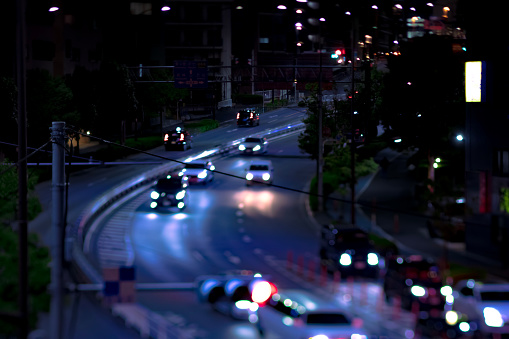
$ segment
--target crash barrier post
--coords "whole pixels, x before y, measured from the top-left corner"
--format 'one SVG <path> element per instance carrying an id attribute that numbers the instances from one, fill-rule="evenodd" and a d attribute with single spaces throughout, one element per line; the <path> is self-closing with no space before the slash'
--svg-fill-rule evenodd
<path id="1" fill-rule="evenodd" d="M 334 271 L 333 277 L 332 292 L 335 293 L 338 291 L 339 291 L 341 278 L 341 274 L 340 271 Z"/>
<path id="2" fill-rule="evenodd" d="M 392 315 L 394 320 L 399 320 L 401 315 L 401 297 L 397 295 L 393 297 L 393 306 Z"/>
<path id="3" fill-rule="evenodd" d="M 293 267 L 293 251 L 289 250 L 291 251 L 288 251 L 287 256 L 287 269 L 291 271 Z"/>
<path id="4" fill-rule="evenodd" d="M 315 279 L 315 262 L 312 258 L 309 260 L 308 267 L 308 280 L 310 281 L 314 281 Z"/>
<path id="5" fill-rule="evenodd" d="M 321 274 L 320 285 L 322 286 L 326 286 L 327 282 L 327 267 L 323 264 L 321 264 Z"/>

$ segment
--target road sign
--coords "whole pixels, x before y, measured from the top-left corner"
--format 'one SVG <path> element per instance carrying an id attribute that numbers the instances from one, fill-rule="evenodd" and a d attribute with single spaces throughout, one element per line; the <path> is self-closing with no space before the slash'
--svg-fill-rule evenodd
<path id="1" fill-rule="evenodd" d="M 206 61 L 175 61 L 174 66 L 174 84 L 175 88 L 208 88 L 208 69 Z"/>

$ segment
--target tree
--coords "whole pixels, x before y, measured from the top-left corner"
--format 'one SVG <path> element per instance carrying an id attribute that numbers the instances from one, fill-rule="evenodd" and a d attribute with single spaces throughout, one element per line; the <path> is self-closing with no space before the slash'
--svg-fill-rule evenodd
<path id="1" fill-rule="evenodd" d="M 30 329 L 35 329 L 37 324 L 37 320 L 39 312 L 49 312 L 50 296 L 47 291 L 50 281 L 50 257 L 48 247 L 40 247 L 38 237 L 34 234 L 30 234 L 28 238 L 28 280 L 29 284 L 28 288 L 29 292 L 29 321 Z M 4 224 L 0 224 L 0 274 L 2 278 L 0 281 L 0 312 L 5 313 L 15 313 L 18 309 L 18 296 L 19 292 L 18 271 L 18 235 L 9 227 Z M 0 336 L 13 337 L 18 331 L 17 325 L 0 318 Z"/>

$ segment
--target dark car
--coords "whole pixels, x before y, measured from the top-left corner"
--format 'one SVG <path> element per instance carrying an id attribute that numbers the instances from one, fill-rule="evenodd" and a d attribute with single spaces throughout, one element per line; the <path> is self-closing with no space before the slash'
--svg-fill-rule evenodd
<path id="1" fill-rule="evenodd" d="M 419 320 L 419 324 L 424 327 L 427 331 L 437 331 L 454 333 L 456 329 L 445 322 L 446 308 L 446 297 L 453 289 L 449 286 L 444 284 L 442 275 L 439 266 L 432 260 L 419 255 L 412 255 L 407 257 L 399 256 L 395 256 L 387 259 L 386 264 L 387 269 L 385 274 L 383 287 L 387 301 L 392 302 L 397 298 L 401 301 L 401 308 L 411 311 L 415 311 L 418 307 Z M 432 333 L 432 337 L 438 334 Z"/>
<path id="2" fill-rule="evenodd" d="M 173 175 L 169 175 L 165 178 L 159 179 L 154 186 L 150 194 L 151 200 L 150 207 L 153 209 L 182 210 L 188 205 L 189 199 L 189 194 L 187 189 L 188 185 L 188 178 L 181 172 Z"/>
<path id="3" fill-rule="evenodd" d="M 242 110 L 237 113 L 236 122 L 237 120 L 237 126 L 259 126 L 260 122 L 260 114 L 253 109 L 245 109 L 247 110 Z"/>
<path id="4" fill-rule="evenodd" d="M 338 227 L 331 225 L 322 227 L 322 233 L 320 253 L 320 258 L 329 271 L 339 271 L 342 277 L 351 276 L 358 276 L 375 279 L 379 277 L 380 269 L 380 256 L 377 252 L 372 241 L 369 237 L 369 234 L 361 229 L 354 227 Z"/>
<path id="5" fill-rule="evenodd" d="M 163 138 L 165 149 L 166 151 L 177 150 L 186 150 L 192 148 L 192 137 L 190 133 L 178 126 L 175 130 L 169 131 L 165 133 Z"/>

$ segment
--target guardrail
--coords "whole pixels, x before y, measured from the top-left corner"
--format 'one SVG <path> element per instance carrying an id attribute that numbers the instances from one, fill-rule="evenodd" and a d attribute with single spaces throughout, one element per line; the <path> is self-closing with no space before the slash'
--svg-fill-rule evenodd
<path id="1" fill-rule="evenodd" d="M 93 221 L 110 206 L 133 193 L 151 185 L 159 178 L 180 165 L 173 162 L 168 162 L 127 181 L 103 194 L 88 206 L 81 214 L 66 236 L 65 247 L 66 258 L 71 264 L 71 269 L 77 278 L 79 283 L 103 284 L 104 282 L 101 274 L 83 252 L 83 244 Z M 305 128 L 305 124 L 301 122 L 294 124 L 290 124 L 263 131 L 251 136 L 264 136 L 271 140 L 283 135 L 296 132 Z M 136 324 L 144 324 L 143 329 L 139 329 L 143 337 L 160 338 L 154 335 L 152 330 L 145 324 L 160 324 L 165 321 L 157 314 L 147 309 L 140 313 L 138 308 L 137 315 L 143 314 L 145 319 L 137 320 Z M 195 157 L 222 156 L 232 153 L 243 138 L 217 146 L 213 150 L 196 154 Z M 134 326 L 135 322 L 130 321 L 134 309 L 112 305 L 112 310 L 119 316 L 124 318 L 127 325 Z M 178 332 L 180 330 L 169 323 L 164 326 Z M 191 338 L 186 334 L 176 334 L 178 338 Z M 171 338 L 165 330 L 163 338 Z M 193 158 L 192 156 L 184 159 Z"/>

